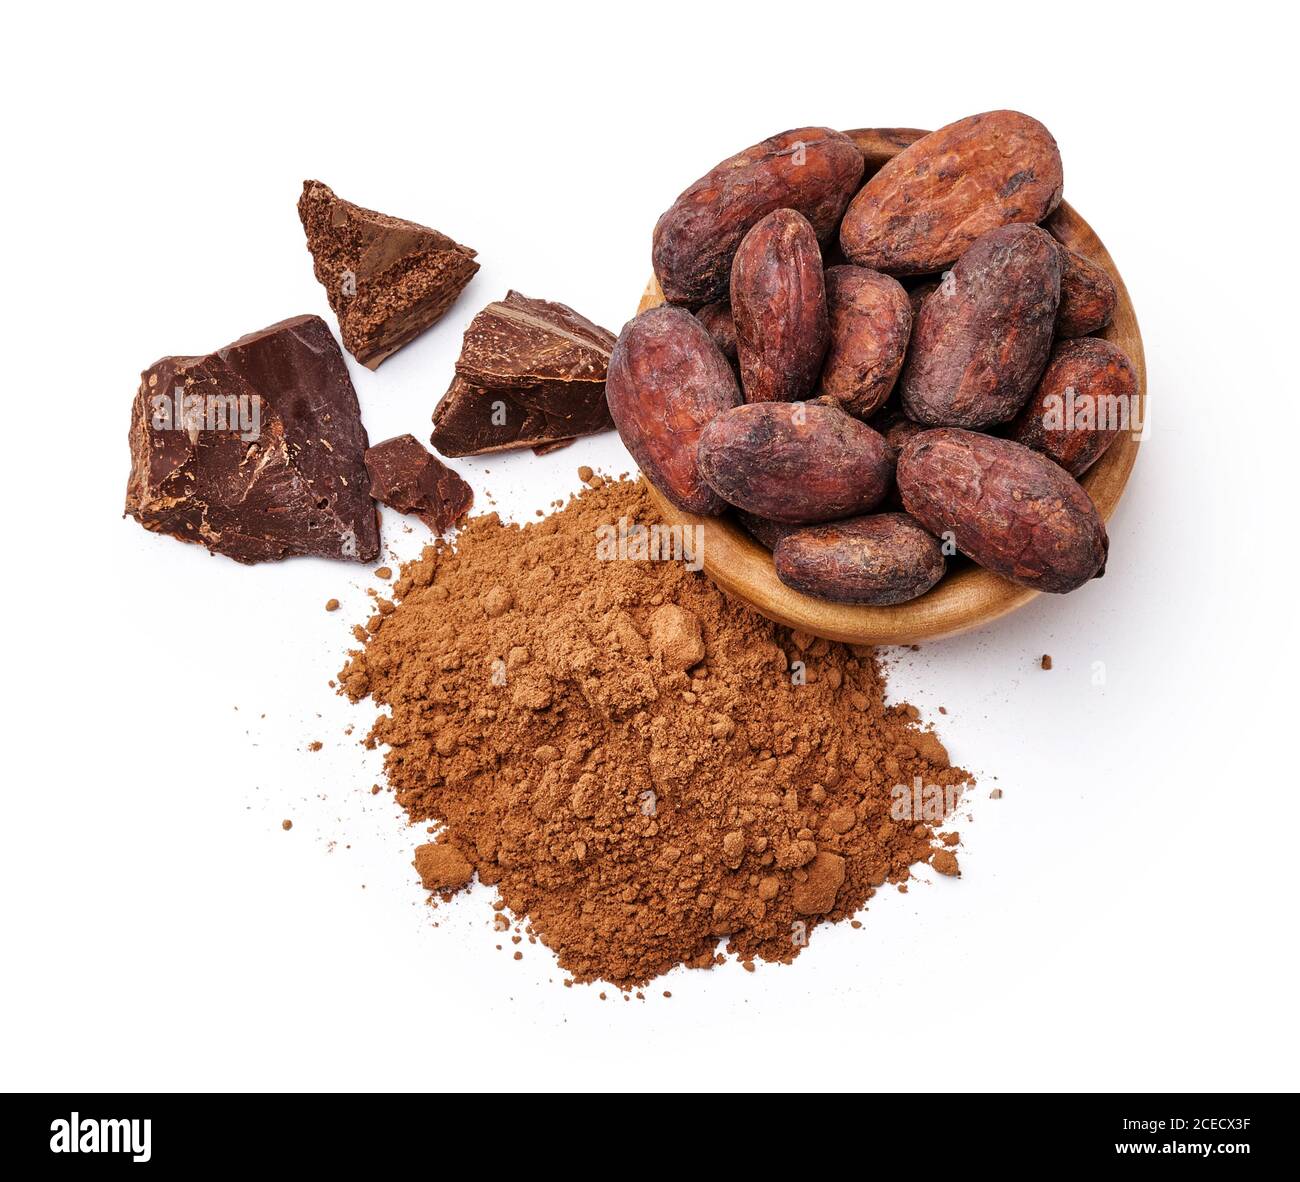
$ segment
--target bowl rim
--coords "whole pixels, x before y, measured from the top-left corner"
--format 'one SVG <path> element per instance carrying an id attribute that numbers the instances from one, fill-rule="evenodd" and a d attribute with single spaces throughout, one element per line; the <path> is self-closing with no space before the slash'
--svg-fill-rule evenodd
<path id="1" fill-rule="evenodd" d="M 770 553 L 730 517 L 704 518 L 676 508 L 649 480 L 645 480 L 656 509 L 667 524 L 691 526 L 703 530 L 702 568 L 719 587 L 778 623 L 831 640 L 874 645 L 903 645 L 955 635 L 991 622 L 1017 610 L 1041 594 L 976 566 L 966 566 L 945 576 L 934 588 L 916 599 L 892 607 L 834 603 L 797 592 L 778 580 Z M 1094 335 L 1110 341 L 1125 352 L 1137 370 L 1137 396 L 1141 424 L 1148 423 L 1146 370 L 1142 337 L 1129 293 L 1111 255 L 1086 220 L 1064 200 L 1041 224 L 1069 249 L 1102 267 L 1113 279 L 1117 292 L 1116 308 L 1109 326 Z M 1112 517 L 1126 487 L 1140 446 L 1140 436 L 1125 430 L 1080 480 L 1105 521 Z M 847 133 L 865 154 L 869 174 L 925 132 L 917 129 L 857 129 Z M 665 303 L 657 282 L 652 276 L 637 309 L 638 313 Z"/>

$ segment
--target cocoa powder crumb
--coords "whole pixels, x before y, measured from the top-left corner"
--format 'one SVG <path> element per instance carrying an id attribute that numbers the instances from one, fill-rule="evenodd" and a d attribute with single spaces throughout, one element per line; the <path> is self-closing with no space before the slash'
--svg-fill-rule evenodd
<path id="1" fill-rule="evenodd" d="M 950 762 L 936 735 L 919 729 L 915 707 L 885 704 L 885 682 L 874 651 L 794 635 L 721 593 L 707 578 L 680 563 L 601 559 L 601 529 L 656 523 L 642 484 L 607 480 L 536 523 L 505 526 L 493 513 L 468 520 L 453 546 L 439 539 L 399 570 L 394 609 L 363 641 L 339 676 L 340 692 L 391 709 L 375 720 L 366 745 L 384 749 L 387 779 L 410 818 L 440 834 L 415 852 L 421 881 L 441 901 L 477 876 L 528 934 L 553 950 L 570 981 L 604 980 L 629 991 L 678 966 L 706 968 L 725 960 L 720 947 L 742 962 L 794 960 L 818 924 L 851 919 L 882 884 L 904 884 L 916 862 L 942 863 L 930 837 L 971 778 Z M 923 817 L 915 782 L 936 789 Z M 794 652 L 806 677 L 790 674 Z"/>
<path id="2" fill-rule="evenodd" d="M 340 606 L 340 601 L 336 598 L 330 598 L 325 605 L 325 610 L 328 612 L 333 612 L 338 610 Z"/>
<path id="3" fill-rule="evenodd" d="M 321 750 L 323 746 L 322 742 L 318 740 L 313 740 L 307 744 L 307 750 L 310 752 L 317 752 Z"/>
<path id="4" fill-rule="evenodd" d="M 934 852 L 931 863 L 934 869 L 941 874 L 948 876 L 959 876 L 960 870 L 956 855 L 947 849 L 941 849 Z"/>
<path id="5" fill-rule="evenodd" d="M 1052 670 L 1052 657 L 1048 654 L 1043 654 L 1041 658 L 1040 664 L 1041 670 Z"/>
<path id="6" fill-rule="evenodd" d="M 293 826 L 293 822 L 289 819 L 284 819 L 281 824 L 282 829 L 286 831 L 291 830 Z"/>
<path id="7" fill-rule="evenodd" d="M 382 566 L 375 569 L 374 573 L 375 577 L 384 580 L 391 580 L 393 572 L 391 568 L 387 566 Z"/>

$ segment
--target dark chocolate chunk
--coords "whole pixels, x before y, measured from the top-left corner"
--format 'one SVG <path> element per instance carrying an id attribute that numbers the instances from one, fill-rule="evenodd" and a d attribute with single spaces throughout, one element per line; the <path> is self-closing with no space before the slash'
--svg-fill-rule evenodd
<path id="1" fill-rule="evenodd" d="M 133 406 L 129 438 L 132 462 L 125 511 L 150 530 L 205 546 L 246 564 L 304 554 L 371 562 L 379 552 L 378 514 L 370 497 L 363 458 L 368 441 L 345 360 L 327 325 L 317 316 L 298 316 L 249 335 L 205 357 L 165 357 L 145 371 Z"/>
<path id="2" fill-rule="evenodd" d="M 325 183 L 307 180 L 298 207 L 318 281 L 325 287 L 330 305 L 338 320 L 343 343 L 359 362 L 372 369 L 442 317 L 478 269 L 476 252 L 425 226 L 372 211 L 338 198 Z"/>
<path id="3" fill-rule="evenodd" d="M 466 332 L 452 384 L 434 409 L 431 443 L 446 456 L 462 456 L 525 447 L 537 447 L 613 428 L 605 397 L 605 379 L 615 337 L 563 304 L 531 299 L 511 290 L 504 300 L 490 304 L 474 318 Z"/>
<path id="4" fill-rule="evenodd" d="M 408 433 L 380 442 L 365 452 L 365 464 L 370 477 L 370 496 L 400 512 L 421 518 L 436 534 L 443 534 L 468 511 L 473 501 L 473 490 L 459 475 L 426 450 L 416 438 Z"/>

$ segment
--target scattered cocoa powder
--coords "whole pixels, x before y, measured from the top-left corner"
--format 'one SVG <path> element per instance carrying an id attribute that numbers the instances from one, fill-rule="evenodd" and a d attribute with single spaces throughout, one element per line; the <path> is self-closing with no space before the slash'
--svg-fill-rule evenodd
<path id="1" fill-rule="evenodd" d="M 376 721 L 366 743 L 385 748 L 386 777 L 413 822 L 429 825 L 438 835 L 414 854 L 423 885 L 444 900 L 474 876 L 500 893 L 498 903 L 552 950 L 572 981 L 604 980 L 630 990 L 679 965 L 707 967 L 722 961 L 719 944 L 741 961 L 792 961 L 820 922 L 851 918 L 884 883 L 904 884 L 918 861 L 956 874 L 952 851 L 931 846 L 944 815 L 935 798 L 952 803 L 971 777 L 952 766 L 939 739 L 920 728 L 914 706 L 884 704 L 884 679 L 874 653 L 792 633 L 723 595 L 707 578 L 680 563 L 598 559 L 599 527 L 655 522 L 643 485 L 613 480 L 585 490 L 555 514 L 525 526 L 503 525 L 495 514 L 472 518 L 452 545 L 440 539 L 403 567 L 393 589 L 396 611 L 372 619 L 340 677 L 341 693 L 392 709 Z M 894 820 L 898 785 L 927 789 L 924 820 Z"/>

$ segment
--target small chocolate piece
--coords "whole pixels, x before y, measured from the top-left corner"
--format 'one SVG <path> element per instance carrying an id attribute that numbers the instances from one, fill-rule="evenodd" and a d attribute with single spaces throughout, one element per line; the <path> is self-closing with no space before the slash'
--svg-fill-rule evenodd
<path id="1" fill-rule="evenodd" d="M 380 552 L 377 513 L 368 493 L 364 456 L 368 440 L 343 356 L 324 320 L 302 315 L 251 334 L 205 357 L 165 357 L 145 371 L 133 406 L 129 440 L 132 460 L 125 511 L 150 530 L 202 545 L 246 564 L 305 554 L 369 562 Z"/>
<path id="2" fill-rule="evenodd" d="M 487 305 L 467 328 L 452 384 L 434 409 L 432 445 L 445 456 L 465 456 L 525 447 L 538 448 L 613 428 L 605 397 L 605 381 L 615 336 L 562 304 L 529 298 L 511 290 L 503 300 Z"/>
<path id="3" fill-rule="evenodd" d="M 468 511 L 473 501 L 473 490 L 459 475 L 426 450 L 414 436 L 406 433 L 377 444 L 365 452 L 365 464 L 370 477 L 370 496 L 400 512 L 421 518 L 436 534 L 443 534 Z"/>
<path id="4" fill-rule="evenodd" d="M 360 363 L 372 369 L 441 318 L 477 271 L 476 252 L 427 227 L 370 210 L 338 198 L 326 184 L 306 180 L 298 206 L 317 278 L 326 290 L 330 305 L 337 317 L 344 345 Z"/>

